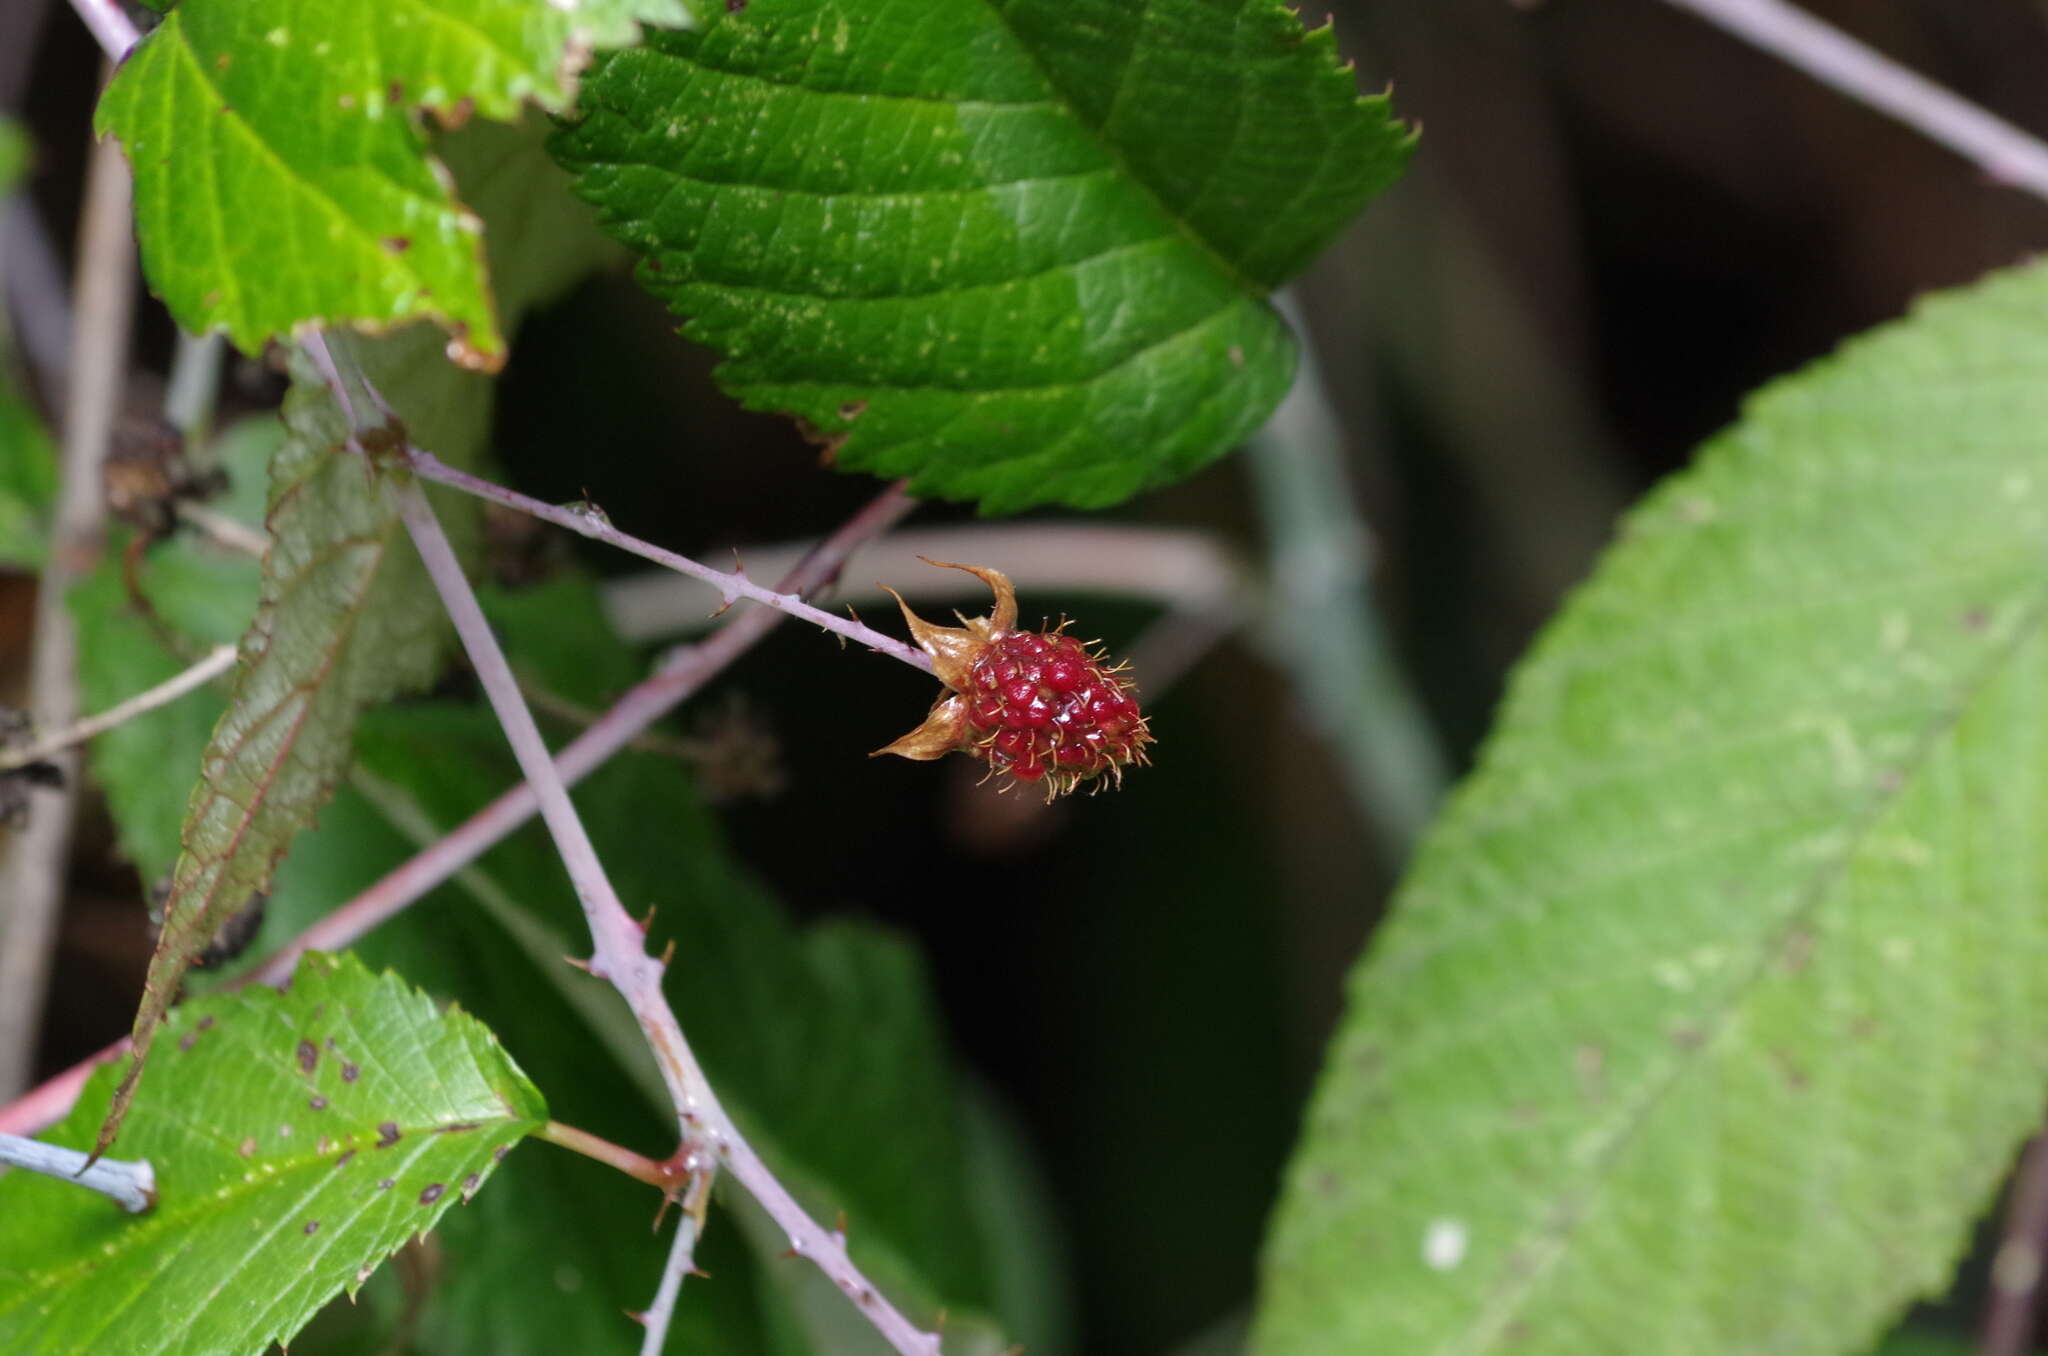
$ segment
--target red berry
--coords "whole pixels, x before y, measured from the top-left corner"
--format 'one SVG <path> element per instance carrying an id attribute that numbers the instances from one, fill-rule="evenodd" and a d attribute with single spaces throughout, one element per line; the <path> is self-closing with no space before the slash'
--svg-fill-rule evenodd
<path id="1" fill-rule="evenodd" d="M 1061 632 L 1017 630 L 1014 592 L 1007 578 L 997 571 L 956 565 L 977 575 L 995 591 L 996 605 L 990 617 L 965 619 L 962 628 L 937 627 L 903 609 L 915 639 L 932 658 L 934 670 L 952 695 L 942 696 L 922 726 L 880 751 L 925 760 L 958 750 L 985 760 L 992 771 L 1020 782 L 1046 782 L 1050 798 L 1106 773 L 1120 781 L 1124 766 L 1148 762 L 1144 747 L 1153 740 L 1127 683 L 1076 639 Z"/>

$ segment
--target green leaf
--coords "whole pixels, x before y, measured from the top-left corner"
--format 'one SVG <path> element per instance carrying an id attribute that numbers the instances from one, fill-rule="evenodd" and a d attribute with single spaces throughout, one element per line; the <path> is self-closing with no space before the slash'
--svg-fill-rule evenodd
<path id="1" fill-rule="evenodd" d="M 48 548 L 48 519 L 57 493 L 57 472 L 54 451 L 34 412 L 9 385 L 0 381 L 0 565 L 39 569 Z"/>
<path id="2" fill-rule="evenodd" d="M 0 116 L 0 195 L 11 191 L 26 173 L 33 158 L 33 147 L 31 141 L 18 122 L 11 118 Z"/>
<path id="3" fill-rule="evenodd" d="M 100 103 L 95 129 L 120 138 L 135 172 L 135 206 L 146 274 L 182 326 L 194 332 L 222 328 L 245 353 L 307 325 L 354 324 L 379 329 L 426 317 L 450 331 L 449 355 L 466 365 L 494 371 L 504 361 L 504 342 L 485 276 L 481 221 L 451 193 L 444 171 L 426 151 L 416 112 L 426 109 L 453 123 L 470 115 L 511 121 L 528 100 L 557 113 L 567 107 L 574 67 L 589 48 L 633 41 L 639 19 L 682 23 L 689 17 L 678 0 L 601 0 L 570 7 L 543 0 L 421 0 L 401 6 L 365 5 L 356 0 L 310 0 L 282 10 L 241 0 L 187 0 L 139 44 L 115 75 Z"/>
<path id="4" fill-rule="evenodd" d="M 154 1033 L 186 970 L 227 920 L 263 890 L 295 834 L 309 824 L 351 762 L 354 721 L 361 707 L 427 683 L 438 661 L 439 603 L 374 472 L 341 444 L 346 429 L 326 391 L 301 385 L 287 402 L 286 419 L 293 435 L 274 460 L 261 602 L 245 638 L 228 708 L 212 734 L 186 814 L 179 857 L 132 1037 L 137 1055 L 116 1092 L 103 1135 L 111 1140 L 145 1064 Z"/>
<path id="5" fill-rule="evenodd" d="M 1300 270 L 1361 205 L 1396 177 L 1412 143 L 1381 97 L 1361 99 L 1326 27 L 1309 33 L 1279 0 L 924 0 L 878 7 L 846 0 L 756 0 L 695 33 L 665 33 L 600 62 L 580 97 L 581 119 L 555 146 L 618 237 L 648 257 L 640 279 L 691 321 L 684 332 L 725 352 L 719 380 L 749 408 L 788 411 L 809 422 L 843 468 L 911 478 L 915 493 L 979 500 L 990 513 L 1053 500 L 1094 508 L 1191 473 L 1258 427 L 1292 381 L 1293 344 L 1263 296 Z"/>
<path id="6" fill-rule="evenodd" d="M 475 1193 L 510 1146 L 548 1120 L 545 1101 L 479 1022 L 458 1011 L 438 1013 L 431 1001 L 390 974 L 376 976 L 350 957 L 304 956 L 288 993 L 259 988 L 207 997 L 177 1009 L 165 1026 L 175 1042 L 162 1075 L 134 1105 L 123 1148 L 155 1168 L 161 1202 L 146 1216 L 124 1216 L 99 1198 L 48 1178 L 13 1173 L 0 1182 L 0 1349 L 58 1356 L 69 1353 L 255 1353 L 292 1336 L 328 1297 L 355 1287 L 392 1251 Z M 105 1067 L 51 1141 L 81 1147 L 92 1141 L 98 1103 L 117 1071 Z"/>
<path id="7" fill-rule="evenodd" d="M 1372 951 L 1359 969 L 1267 1247 L 1255 1351 L 1395 1350 L 1530 1356 L 1601 1351 L 1828 1356 L 1867 1345 L 1908 1300 L 1938 1291 L 2015 1145 L 2038 1121 L 2048 1070 L 2048 860 L 2034 851 L 2048 807 L 2048 268 L 2031 267 L 1937 299 L 1752 399 L 1742 419 L 1629 517 L 1620 541 L 1519 668 L 1479 767 L 1427 840 Z"/>

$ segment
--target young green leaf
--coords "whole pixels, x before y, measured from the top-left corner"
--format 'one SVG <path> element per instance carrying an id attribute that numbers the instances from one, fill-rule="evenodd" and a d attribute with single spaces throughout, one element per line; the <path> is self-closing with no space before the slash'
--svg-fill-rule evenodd
<path id="1" fill-rule="evenodd" d="M 355 717 L 363 706 L 427 682 L 437 662 L 438 604 L 375 473 L 342 445 L 345 426 L 325 390 L 301 385 L 286 404 L 290 438 L 274 461 L 262 598 L 248 634 L 227 710 L 212 734 L 186 814 L 179 857 L 133 1033 L 136 1054 L 118 1087 L 102 1136 L 110 1144 L 148 1056 L 154 1034 L 186 970 L 227 920 L 264 889 L 291 839 L 310 822 L 351 760 Z"/>
<path id="2" fill-rule="evenodd" d="M 1254 1349 L 1269 1356 L 1349 1350 L 1552 1356 L 1609 1350 L 1826 1356 L 1863 1347 L 1910 1298 L 1938 1291 L 2016 1143 L 2038 1121 L 2048 1073 L 2047 860 L 2035 849 L 2048 798 L 2048 269 L 2038 265 L 1938 299 L 1753 398 L 1741 421 L 1629 517 L 1621 540 L 1520 667 L 1479 767 L 1423 846 L 1385 930 L 1360 968 L 1267 1246 Z"/>
<path id="3" fill-rule="evenodd" d="M 590 48 L 631 42 L 640 20 L 680 24 L 689 18 L 679 0 L 597 0 L 569 7 L 546 0 L 420 0 L 398 7 L 320 0 L 277 9 L 233 0 L 185 0 L 126 59 L 101 100 L 95 128 L 120 139 L 135 171 L 135 208 L 146 274 L 182 326 L 194 332 L 221 328 L 247 353 L 304 325 L 357 324 L 378 329 L 429 317 L 450 331 L 449 355 L 466 365 L 494 371 L 504 360 L 504 342 L 485 276 L 481 222 L 451 192 L 444 169 L 427 153 L 416 115 L 423 109 L 452 125 L 470 116 L 514 120 L 526 100 L 558 113 L 569 104 L 574 70 Z"/>
<path id="4" fill-rule="evenodd" d="M 17 1172 L 0 1183 L 0 1349 L 63 1356 L 67 1353 L 254 1353 L 290 1338 L 330 1295 L 356 1288 L 386 1256 L 476 1192 L 510 1147 L 549 1118 L 541 1096 L 480 1023 L 457 1010 L 439 1014 L 431 1001 L 390 974 L 375 976 L 352 958 L 313 954 L 303 958 L 288 993 L 258 988 L 196 1000 L 170 1015 L 165 1069 L 132 1108 L 123 1153 L 152 1162 L 160 1193 L 155 1210 L 135 1218 L 68 1184 Z M 105 1068 L 51 1141 L 80 1148 L 92 1140 L 98 1105 L 117 1071 Z"/>
<path id="5" fill-rule="evenodd" d="M 696 33 L 666 33 L 602 61 L 581 94 L 582 120 L 555 147 L 618 237 L 647 257 L 641 280 L 691 321 L 684 332 L 725 352 L 719 380 L 749 408 L 790 411 L 812 426 L 840 467 L 912 479 L 915 492 L 978 500 L 992 513 L 1052 499 L 1094 508 L 1193 472 L 1260 424 L 1292 380 L 1293 345 L 1264 295 L 1300 270 L 1362 204 L 1397 176 L 1412 143 L 1381 97 L 1361 99 L 1327 27 L 1309 33 L 1279 0 L 923 0 L 879 7 L 842 0 L 751 0 Z"/>

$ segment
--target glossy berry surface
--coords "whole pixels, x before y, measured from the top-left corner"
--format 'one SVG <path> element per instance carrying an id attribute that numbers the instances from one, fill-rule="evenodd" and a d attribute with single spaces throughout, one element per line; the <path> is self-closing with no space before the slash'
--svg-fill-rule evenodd
<path id="1" fill-rule="evenodd" d="M 995 601 L 990 616 L 961 619 L 960 628 L 940 626 L 923 620 L 898 598 L 907 625 L 946 690 L 919 726 L 875 753 L 924 761 L 962 752 L 988 763 L 991 774 L 1043 787 L 1049 800 L 1107 772 L 1119 784 L 1125 766 L 1146 763 L 1145 746 L 1154 740 L 1121 667 L 1105 666 L 1100 653 L 1064 633 L 1064 626 L 1042 631 L 1018 630 L 1015 588 L 1000 570 L 931 560 L 930 564 L 967 571 L 990 585 Z"/>
<path id="2" fill-rule="evenodd" d="M 966 718 L 973 750 L 987 759 L 993 771 L 1033 784 L 1051 778 L 1053 792 L 1070 791 L 1080 782 L 1109 771 L 1119 778 L 1124 765 L 1144 761 L 1143 747 L 1151 738 L 1136 701 L 1119 677 L 1072 637 L 1056 632 L 1007 632 L 991 637 L 970 666 Z"/>

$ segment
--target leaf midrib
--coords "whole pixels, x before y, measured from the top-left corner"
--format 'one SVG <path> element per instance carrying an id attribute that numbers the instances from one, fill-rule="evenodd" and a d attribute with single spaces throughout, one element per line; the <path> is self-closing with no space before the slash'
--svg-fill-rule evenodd
<path id="1" fill-rule="evenodd" d="M 1047 102 L 1088 135 L 1110 160 L 1123 181 L 1135 187 L 1144 199 L 1193 249 L 1253 302 L 1263 306 L 1270 289 L 1248 276 L 1180 214 L 1169 208 L 1154 186 L 1134 169 L 1121 148 L 1103 129 L 1095 127 L 1082 118 L 1034 47 L 1024 41 L 1000 5 L 981 0 L 983 8 L 990 12 L 1015 49 L 1022 54 L 1049 93 Z M 1108 110 L 1112 114 L 1126 87 L 1129 68 L 1140 46 L 1135 37 L 1128 57 L 1119 72 Z M 1139 0 L 1133 22 L 1141 35 L 1150 0 Z"/>

